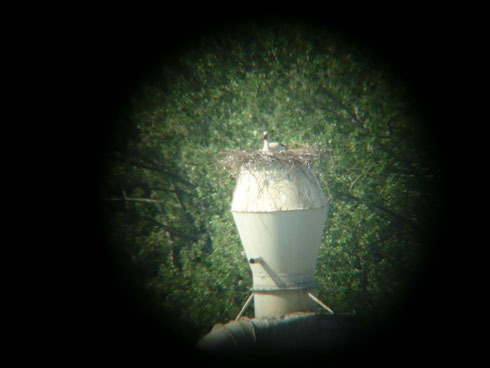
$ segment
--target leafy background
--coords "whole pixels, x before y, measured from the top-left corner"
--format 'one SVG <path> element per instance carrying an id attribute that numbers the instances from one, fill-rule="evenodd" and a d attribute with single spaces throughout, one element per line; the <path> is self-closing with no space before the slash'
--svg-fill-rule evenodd
<path id="1" fill-rule="evenodd" d="M 261 131 L 268 130 L 272 138 L 291 147 L 305 145 L 329 149 L 315 169 L 329 202 L 329 212 L 318 260 L 316 276 L 320 286 L 319 297 L 337 313 L 396 315 L 403 305 L 409 301 L 431 264 L 435 252 L 429 241 L 443 205 L 438 193 L 441 177 L 430 122 L 406 78 L 397 69 L 359 42 L 333 31 L 297 25 L 248 25 L 208 34 L 169 62 L 156 63 L 152 73 L 140 80 L 133 93 L 131 106 L 120 115 L 122 129 L 113 132 L 110 148 L 104 159 L 104 178 L 100 192 L 104 204 L 102 216 L 110 233 L 108 241 L 124 271 L 120 283 L 129 282 L 151 296 L 152 310 L 180 323 L 194 340 L 209 331 L 214 324 L 227 322 L 235 317 L 249 294 L 252 278 L 230 210 L 234 179 L 226 172 L 217 168 L 216 155 L 225 150 L 240 149 L 250 151 L 262 148 Z M 253 308 L 249 307 L 247 315 L 253 316 Z"/>

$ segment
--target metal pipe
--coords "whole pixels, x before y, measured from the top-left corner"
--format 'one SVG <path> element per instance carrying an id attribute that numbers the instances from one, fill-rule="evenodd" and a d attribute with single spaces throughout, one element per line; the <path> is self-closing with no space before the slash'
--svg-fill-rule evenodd
<path id="1" fill-rule="evenodd" d="M 362 346 L 355 343 L 362 342 L 358 338 L 364 335 L 358 335 L 363 332 L 361 321 L 355 316 L 351 315 L 311 314 L 296 314 L 286 315 L 279 318 L 274 317 L 249 319 L 244 317 L 237 321 L 232 321 L 225 324 L 216 324 L 209 333 L 200 339 L 197 345 L 201 351 L 212 353 L 232 353 L 243 352 L 243 357 L 252 358 L 243 362 L 253 363 L 254 358 L 268 358 L 267 353 L 271 353 L 270 357 L 290 357 L 282 353 L 297 352 L 309 354 L 316 352 L 322 354 L 326 352 L 330 353 L 347 352 L 346 348 L 356 349 Z"/>
<path id="2" fill-rule="evenodd" d="M 318 304 L 324 308 L 332 314 L 334 314 L 334 312 L 327 306 L 312 294 L 309 292 L 307 292 L 308 296 Z"/>
<path id="3" fill-rule="evenodd" d="M 250 303 L 254 294 L 253 292 L 252 292 L 245 303 L 235 320 L 238 320 L 242 315 Z"/>

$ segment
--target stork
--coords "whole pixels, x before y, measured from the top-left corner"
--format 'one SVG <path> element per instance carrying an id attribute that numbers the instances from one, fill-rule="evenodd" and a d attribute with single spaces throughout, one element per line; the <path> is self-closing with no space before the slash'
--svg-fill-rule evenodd
<path id="1" fill-rule="evenodd" d="M 264 131 L 263 136 L 264 144 L 262 150 L 263 151 L 270 152 L 274 152 L 283 151 L 287 150 L 287 147 L 279 143 L 275 142 L 270 142 L 269 144 L 268 137 L 268 132 Z"/>

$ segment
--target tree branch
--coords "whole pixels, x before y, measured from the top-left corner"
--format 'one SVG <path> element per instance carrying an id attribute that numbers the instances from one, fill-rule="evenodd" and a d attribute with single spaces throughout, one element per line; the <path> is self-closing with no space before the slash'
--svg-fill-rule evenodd
<path id="1" fill-rule="evenodd" d="M 113 160 L 122 162 L 130 165 L 149 170 L 156 172 L 164 176 L 166 176 L 184 185 L 194 189 L 196 185 L 180 177 L 178 174 L 168 171 L 168 169 L 162 165 L 159 165 L 154 163 L 150 163 L 140 162 L 122 157 L 118 157 L 111 155 L 108 158 Z"/>
<path id="2" fill-rule="evenodd" d="M 329 91 L 325 88 L 322 88 L 323 92 L 333 101 L 339 106 L 351 117 L 350 121 L 356 125 L 358 127 L 364 130 L 365 128 L 363 122 L 359 119 L 356 111 L 351 111 L 351 109 L 344 103 L 337 98 Z"/>
<path id="3" fill-rule="evenodd" d="M 375 208 L 385 213 L 394 219 L 400 222 L 404 223 L 410 227 L 415 231 L 420 231 L 419 227 L 416 223 L 402 215 L 398 214 L 391 210 L 383 206 L 366 201 L 354 196 L 349 193 L 342 193 L 334 198 L 346 201 L 354 201 L 358 203 L 361 203 L 369 207 Z"/>
<path id="4" fill-rule="evenodd" d="M 127 197 L 123 198 L 110 198 L 107 200 L 114 201 L 127 201 L 142 202 L 157 203 L 166 202 L 164 201 L 155 199 L 147 198 L 136 198 Z"/>
<path id="5" fill-rule="evenodd" d="M 198 241 L 198 237 L 193 235 L 190 235 L 182 230 L 172 226 L 168 226 L 160 222 L 149 216 L 141 216 L 142 218 L 159 227 L 169 232 L 172 236 L 190 240 L 194 241 Z"/>
<path id="6" fill-rule="evenodd" d="M 182 195 L 181 197 L 182 192 L 181 190 L 174 186 L 173 187 L 176 198 L 189 225 L 192 226 L 193 230 L 197 232 L 197 230 L 194 217 L 193 216 L 189 211 L 186 205 L 183 200 Z"/>
<path id="7" fill-rule="evenodd" d="M 352 111 L 346 104 L 334 96 L 331 92 L 324 88 L 321 88 L 323 92 L 343 110 L 351 117 L 351 120 L 347 119 L 340 113 L 330 107 L 326 106 L 322 102 L 324 109 L 333 113 L 342 120 L 345 120 L 355 124 L 359 128 L 362 130 L 362 135 L 369 137 L 371 136 L 370 132 L 366 130 L 363 122 L 358 116 L 357 110 Z M 380 150 L 388 154 L 406 166 L 406 172 L 417 177 L 421 177 L 414 163 L 409 160 L 403 153 L 399 153 L 388 147 L 377 139 L 375 142 Z M 389 128 L 391 132 L 392 130 L 391 125 Z"/>

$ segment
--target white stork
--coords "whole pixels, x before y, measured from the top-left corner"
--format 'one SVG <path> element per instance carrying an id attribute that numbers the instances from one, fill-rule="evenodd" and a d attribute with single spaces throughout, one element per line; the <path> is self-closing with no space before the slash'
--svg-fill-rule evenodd
<path id="1" fill-rule="evenodd" d="M 287 147 L 279 143 L 275 142 L 270 142 L 269 144 L 268 137 L 268 133 L 265 131 L 263 134 L 264 145 L 263 146 L 262 151 L 271 152 L 275 152 L 287 150 Z"/>

